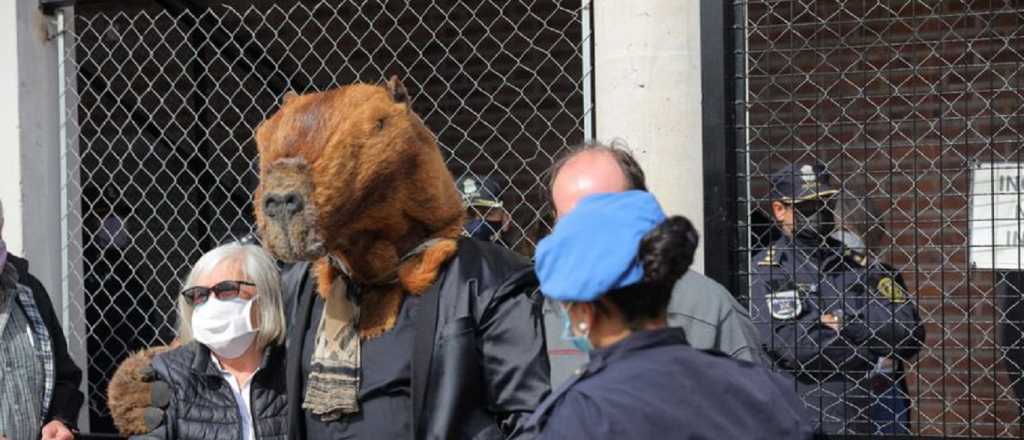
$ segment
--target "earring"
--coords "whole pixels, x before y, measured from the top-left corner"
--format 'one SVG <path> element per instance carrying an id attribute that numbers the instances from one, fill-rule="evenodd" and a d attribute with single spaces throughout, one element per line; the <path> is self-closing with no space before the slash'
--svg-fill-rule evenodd
<path id="1" fill-rule="evenodd" d="M 586 323 L 584 322 L 582 322 L 578 324 L 578 328 L 580 332 L 586 332 L 588 327 Z"/>

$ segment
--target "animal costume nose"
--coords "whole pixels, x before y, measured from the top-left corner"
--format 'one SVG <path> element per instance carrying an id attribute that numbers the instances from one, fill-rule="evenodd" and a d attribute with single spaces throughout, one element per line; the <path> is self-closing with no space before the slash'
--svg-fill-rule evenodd
<path id="1" fill-rule="evenodd" d="M 290 193 L 273 194 L 269 194 L 264 197 L 264 210 L 268 217 L 278 220 L 287 220 L 303 209 L 304 205 L 303 199 L 297 192 L 288 192 Z"/>

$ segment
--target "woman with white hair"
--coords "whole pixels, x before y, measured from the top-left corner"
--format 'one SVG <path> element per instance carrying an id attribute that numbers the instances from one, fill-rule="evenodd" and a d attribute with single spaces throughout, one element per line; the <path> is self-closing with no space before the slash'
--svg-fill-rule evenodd
<path id="1" fill-rule="evenodd" d="M 179 347 L 155 356 L 151 365 L 159 380 L 168 384 L 171 389 L 171 401 L 160 425 L 141 438 L 180 439 L 274 439 L 287 437 L 284 347 L 285 325 L 278 268 L 260 246 L 233 243 L 218 247 L 202 256 L 185 279 L 179 301 Z"/>

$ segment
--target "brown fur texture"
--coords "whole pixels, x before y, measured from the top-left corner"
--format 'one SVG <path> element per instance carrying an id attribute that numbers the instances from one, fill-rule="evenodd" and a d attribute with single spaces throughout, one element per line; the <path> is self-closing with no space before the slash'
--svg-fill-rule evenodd
<path id="1" fill-rule="evenodd" d="M 319 293 L 329 292 L 341 270 L 328 263 L 329 254 L 351 269 L 353 280 L 360 285 L 360 336 L 365 339 L 379 336 L 394 326 L 404 294 L 422 294 L 436 279 L 438 270 L 455 253 L 465 214 L 453 180 L 442 159 L 435 138 L 409 106 L 409 99 L 402 84 L 395 77 L 385 85 L 356 84 L 325 92 L 302 95 L 287 93 L 279 110 L 259 126 L 256 132 L 261 178 L 254 199 L 256 219 L 266 248 L 284 261 L 313 261 Z M 161 346 L 133 355 L 120 366 L 108 389 L 108 403 L 119 431 L 125 436 L 146 433 L 142 412 L 150 403 L 151 385 L 138 378 L 138 370 L 148 365 L 153 354 L 169 349 Z M 287 200 L 295 210 L 293 214 L 268 216 L 268 200 Z M 442 239 L 420 254 L 399 264 L 404 255 L 432 237 Z"/>
<path id="2" fill-rule="evenodd" d="M 313 260 L 319 292 L 328 292 L 340 271 L 326 261 L 329 254 L 349 267 L 353 279 L 361 288 L 360 331 L 363 338 L 374 337 L 393 327 L 404 293 L 419 294 L 433 282 L 441 265 L 453 254 L 464 216 L 460 198 L 431 132 L 411 110 L 406 90 L 395 77 L 385 85 L 356 84 L 325 92 L 286 97 L 280 109 L 257 128 L 256 140 L 260 156 L 261 181 L 255 196 L 255 214 L 266 248 L 284 261 Z M 444 238 L 421 255 L 399 264 L 402 256 L 430 238 Z M 300 200 L 291 205 L 295 212 L 281 215 L 279 200 Z"/>
<path id="3" fill-rule="evenodd" d="M 108 406 L 115 425 L 121 434 L 127 436 L 149 432 L 143 418 L 144 408 L 150 405 L 151 397 L 151 384 L 142 380 L 138 371 L 148 366 L 155 355 L 170 350 L 173 346 L 160 346 L 135 353 L 122 362 L 109 383 L 107 391 L 108 399 Z"/>

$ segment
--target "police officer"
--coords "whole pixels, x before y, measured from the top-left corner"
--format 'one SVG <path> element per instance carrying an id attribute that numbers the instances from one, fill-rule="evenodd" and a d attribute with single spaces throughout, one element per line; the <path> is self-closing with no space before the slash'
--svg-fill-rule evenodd
<path id="1" fill-rule="evenodd" d="M 572 211 L 561 217 L 552 234 L 539 243 L 535 267 L 543 295 L 556 302 L 562 316 L 564 336 L 581 350 L 590 353 L 590 361 L 559 390 L 548 397 L 534 413 L 528 425 L 540 429 L 538 439 L 803 439 L 810 439 L 812 431 L 803 407 L 787 379 L 761 365 L 689 348 L 684 329 L 667 327 L 667 314 L 673 286 L 692 263 L 699 236 L 690 221 L 680 216 L 666 218 L 656 200 L 645 191 L 592 194 L 580 200 Z"/>
<path id="2" fill-rule="evenodd" d="M 499 243 L 508 247 L 501 239 L 503 234 L 511 227 L 511 217 L 501 201 L 500 196 L 506 185 L 500 177 L 490 176 L 479 178 L 468 173 L 457 180 L 456 184 L 467 212 L 467 220 L 464 226 L 464 234 L 472 238 Z"/>
<path id="3" fill-rule="evenodd" d="M 752 258 L 751 267 L 751 316 L 759 328 L 763 346 L 776 366 L 793 373 L 798 383 L 798 391 L 805 403 L 817 416 L 815 421 L 825 433 L 872 433 L 887 431 L 884 420 L 872 420 L 872 404 L 879 400 L 872 392 L 895 384 L 906 393 L 902 376 L 903 362 L 916 354 L 924 338 L 924 328 L 899 273 L 887 266 L 870 261 L 863 248 L 842 243 L 843 234 L 836 234 L 836 221 L 832 197 L 838 193 L 825 166 L 819 163 L 789 165 L 771 177 L 772 214 L 784 235 Z M 908 410 L 893 414 L 888 426 L 905 424 Z"/>

